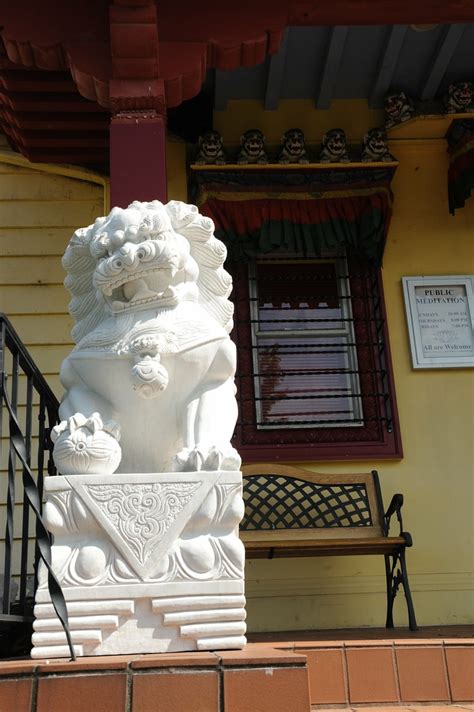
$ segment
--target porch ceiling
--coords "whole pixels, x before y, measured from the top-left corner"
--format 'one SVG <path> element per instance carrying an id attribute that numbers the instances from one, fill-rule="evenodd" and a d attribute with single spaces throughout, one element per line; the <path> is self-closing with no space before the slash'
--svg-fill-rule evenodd
<path id="1" fill-rule="evenodd" d="M 474 24 L 453 24 L 449 25 L 397 25 L 313 27 L 289 27 L 286 31 L 279 51 L 257 66 L 227 71 L 216 69 L 215 84 L 215 109 L 224 109 L 229 99 L 256 99 L 264 102 L 266 109 L 275 109 L 282 99 L 312 99 L 318 109 L 328 109 L 333 99 L 368 99 L 370 107 L 381 107 L 385 95 L 392 89 L 403 90 L 410 95 L 422 100 L 431 100 L 441 95 L 452 81 L 474 79 Z"/>

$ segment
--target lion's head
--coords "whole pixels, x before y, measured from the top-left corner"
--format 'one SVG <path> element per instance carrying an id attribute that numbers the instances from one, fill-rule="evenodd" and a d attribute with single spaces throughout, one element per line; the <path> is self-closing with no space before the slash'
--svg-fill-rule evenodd
<path id="1" fill-rule="evenodd" d="M 63 265 L 68 274 L 64 283 L 73 296 L 69 306 L 76 323 L 71 333 L 77 344 L 107 319 L 114 318 L 118 322 L 133 323 L 145 310 L 171 308 L 183 301 L 198 301 L 217 322 L 229 331 L 232 327 L 232 305 L 228 299 L 231 288 L 231 278 L 222 266 L 226 256 L 226 247 L 213 236 L 214 226 L 212 220 L 200 215 L 196 207 L 174 200 L 165 205 L 157 201 L 142 203 L 135 201 L 125 209 L 114 207 L 107 217 L 98 218 L 93 225 L 75 231 L 63 258 Z"/>

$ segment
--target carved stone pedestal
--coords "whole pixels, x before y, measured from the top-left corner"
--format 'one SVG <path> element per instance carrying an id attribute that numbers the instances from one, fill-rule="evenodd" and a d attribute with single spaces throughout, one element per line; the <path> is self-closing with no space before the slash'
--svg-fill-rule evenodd
<path id="1" fill-rule="evenodd" d="M 46 497 L 45 516 L 48 528 L 54 534 L 53 567 L 65 595 L 73 644 L 78 656 L 203 650 L 240 649 L 245 645 L 244 548 L 238 536 L 238 524 L 243 515 L 241 472 L 200 472 L 178 473 L 51 476 L 45 483 Z M 65 634 L 51 604 L 43 569 L 36 597 L 32 658 L 69 657 Z"/>

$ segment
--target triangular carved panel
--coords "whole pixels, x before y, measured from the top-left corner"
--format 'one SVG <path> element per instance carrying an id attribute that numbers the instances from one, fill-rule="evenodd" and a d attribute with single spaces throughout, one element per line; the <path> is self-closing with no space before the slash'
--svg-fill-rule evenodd
<path id="1" fill-rule="evenodd" d="M 166 554 L 220 477 L 221 473 L 200 472 L 158 475 L 113 475 L 104 477 L 92 476 L 72 476 L 67 479 L 72 488 L 91 512 L 96 520 L 138 575 L 144 578 L 152 576 L 160 559 Z"/>

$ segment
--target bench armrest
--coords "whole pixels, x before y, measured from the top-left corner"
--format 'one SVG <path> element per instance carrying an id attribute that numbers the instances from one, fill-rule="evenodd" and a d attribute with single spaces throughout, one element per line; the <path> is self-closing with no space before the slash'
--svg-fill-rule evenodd
<path id="1" fill-rule="evenodd" d="M 402 493 L 396 493 L 393 497 L 384 515 L 385 533 L 388 535 L 390 527 L 390 522 L 393 515 L 395 514 L 400 526 L 400 536 L 403 532 L 403 524 L 401 510 L 404 500 Z"/>

